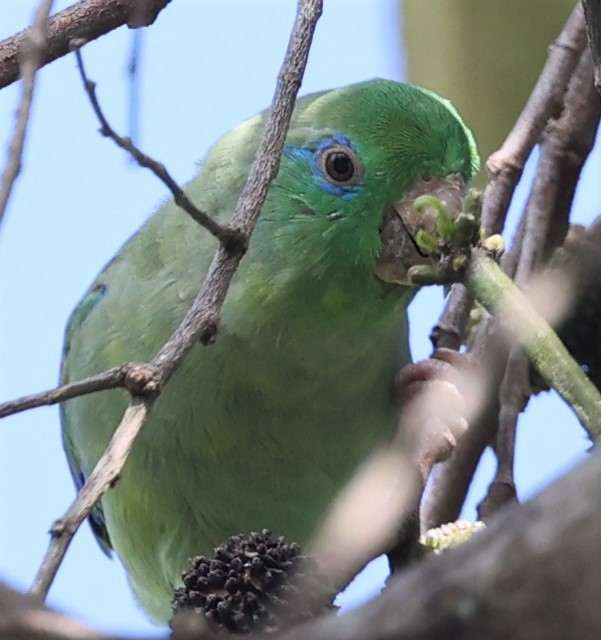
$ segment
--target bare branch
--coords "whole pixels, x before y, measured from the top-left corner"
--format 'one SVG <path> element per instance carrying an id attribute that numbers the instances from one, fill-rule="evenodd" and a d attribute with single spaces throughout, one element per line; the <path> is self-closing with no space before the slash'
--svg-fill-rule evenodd
<path id="1" fill-rule="evenodd" d="M 491 421 L 490 425 L 498 424 L 494 446 L 494 450 L 497 460 L 497 468 L 493 479 L 489 486 L 485 497 L 478 506 L 478 518 L 487 523 L 497 510 L 509 502 L 517 500 L 514 476 L 515 444 L 518 417 L 527 405 L 530 397 L 529 372 L 529 362 L 522 348 L 514 347 L 510 352 L 503 377 L 499 389 L 498 416 L 496 421 Z M 490 431 L 487 425 L 486 432 Z"/>
<path id="2" fill-rule="evenodd" d="M 533 148 L 540 138 L 549 119 L 557 116 L 561 113 L 568 84 L 586 44 L 585 28 L 582 8 L 579 3 L 574 9 L 561 33 L 550 48 L 547 61 L 525 107 L 501 148 L 490 156 L 487 162 L 490 179 L 485 190 L 482 216 L 483 226 L 488 234 L 500 233 L 513 192 L 522 172 L 525 163 Z"/>
<path id="3" fill-rule="evenodd" d="M 41 59 L 40 66 L 43 66 L 69 53 L 71 40 L 77 39 L 89 42 L 129 22 L 132 28 L 142 25 L 146 26 L 152 23 L 158 14 L 171 0 L 153 0 L 152 11 L 142 16 L 137 13 L 131 14 L 135 9 L 130 0 L 81 0 L 50 18 L 47 25 L 47 47 Z M 19 71 L 18 55 L 27 37 L 27 30 L 16 34 L 0 42 L 0 89 L 9 85 L 18 79 Z"/>
<path id="4" fill-rule="evenodd" d="M 303 76 L 316 24 L 322 12 L 322 0 L 298 0 L 296 17 L 289 43 L 279 75 L 271 109 L 260 145 L 250 170 L 248 179 L 238 201 L 232 220 L 232 227 L 250 238 L 270 186 L 277 173 L 282 150 L 296 98 Z M 136 438 L 142 427 L 156 396 L 139 397 L 135 394 L 107 448 L 74 502 L 62 518 L 55 523 L 52 529 L 52 540 L 32 588 L 32 593 L 45 597 L 75 532 L 104 493 L 117 481 Z M 164 385 L 192 347 L 200 341 L 208 345 L 217 333 L 217 322 L 230 282 L 243 254 L 234 247 L 222 245 L 217 251 L 204 283 L 192 306 L 175 332 L 150 364 L 156 368 L 160 387 Z"/>
<path id="5" fill-rule="evenodd" d="M 544 133 L 545 143 L 539 169 L 543 174 L 531 198 L 549 220 L 544 232 L 537 231 L 526 248 L 522 247 L 528 219 L 524 218 L 504 268 L 510 273 L 518 268 L 519 256 L 531 253 L 536 260 L 549 253 L 544 247 L 547 237 L 553 246 L 562 241 L 561 230 L 566 225 L 557 221 L 569 211 L 574 189 L 583 164 L 590 150 L 598 117 L 599 104 L 591 96 L 589 79 L 587 91 L 585 62 L 581 62 L 577 74 L 574 68 L 580 56 L 573 58 L 576 50 L 585 51 L 581 10 L 576 6 L 551 52 L 530 99 L 504 144 L 493 156 L 499 159 L 519 158 L 522 166 L 534 145 Z M 482 453 L 496 433 L 499 407 L 498 400 L 491 396 L 484 415 L 473 425 L 459 444 L 451 460 L 439 465 L 422 513 L 423 527 L 435 527 L 457 518 L 476 467 Z M 485 192 L 484 208 L 488 211 L 487 230 L 497 232 L 500 228 L 519 175 L 511 173 L 515 165 L 512 160 L 497 174 L 492 176 Z M 491 389 L 498 390 L 504 377 L 498 366 L 508 358 L 507 348 L 498 339 L 491 319 L 485 319 L 479 328 L 472 351 L 481 361 L 496 364 L 490 375 Z M 446 340 L 457 340 L 454 336 L 461 335 L 465 326 L 457 322 L 468 317 L 472 299 L 459 289 L 460 294 L 453 292 L 439 325 Z M 549 84 L 566 81 L 561 96 L 562 101 L 569 79 L 574 73 L 578 79 L 573 80 L 571 94 L 565 97 L 566 113 L 547 127 L 547 120 L 557 111 L 558 87 Z"/>
<path id="6" fill-rule="evenodd" d="M 0 183 L 0 224 L 1 224 L 15 182 L 21 170 L 21 163 L 35 86 L 35 76 L 47 48 L 46 29 L 47 20 L 54 0 L 42 0 L 36 13 L 33 26 L 24 33 L 19 52 L 20 58 L 20 72 L 23 82 L 22 96 L 17 112 L 15 127 L 12 140 L 9 146 L 9 155 L 6 167 Z"/>
<path id="7" fill-rule="evenodd" d="M 236 206 L 230 226 L 249 237 L 257 221 L 269 187 L 277 172 L 285 138 L 295 102 L 295 97 L 301 83 L 315 27 L 322 10 L 322 0 L 299 0 L 296 18 L 283 65 L 279 73 L 272 106 L 258 151 L 251 167 L 247 181 Z M 216 335 L 218 316 L 231 280 L 242 256 L 222 246 L 215 255 L 204 283 L 192 306 L 176 331 L 154 359 L 152 363 L 164 372 L 163 382 L 168 379 L 190 348 L 199 340 L 205 344 L 210 343 Z"/>
<path id="8" fill-rule="evenodd" d="M 89 515 L 93 507 L 104 493 L 116 483 L 128 457 L 135 440 L 144 424 L 153 401 L 153 397 L 144 398 L 134 397 L 125 412 L 123 417 L 108 446 L 71 506 L 62 518 L 54 523 L 51 530 L 51 543 L 29 593 L 45 598 L 75 533 L 81 524 Z"/>
<path id="9" fill-rule="evenodd" d="M 537 269 L 564 240 L 569 224 L 569 214 L 578 179 L 584 163 L 593 145 L 601 111 L 601 104 L 593 86 L 593 65 L 590 51 L 585 49 L 568 87 L 563 112 L 559 118 L 551 120 L 542 136 L 541 151 L 536 178 L 524 214 L 525 225 L 515 277 L 516 283 L 522 287 L 526 286 Z M 519 415 L 526 407 L 530 397 L 529 363 L 522 349 L 514 346 L 511 350 L 503 380 L 500 387 L 500 415 L 495 450 L 498 462 L 497 471 L 480 511 L 483 519 L 491 515 L 507 501 L 515 498 L 515 484 L 513 478 L 515 435 Z"/>
<path id="10" fill-rule="evenodd" d="M 460 283 L 457 283 L 452 286 L 450 295 L 442 315 L 438 323 L 433 329 L 430 336 L 434 351 L 438 348 L 446 348 L 458 350 L 464 342 L 465 332 L 473 302 L 472 296 L 469 293 L 464 285 Z"/>
<path id="11" fill-rule="evenodd" d="M 529 99 L 501 148 L 491 155 L 486 164 L 490 177 L 484 195 L 482 223 L 487 235 L 498 233 L 502 231 L 510 202 L 526 161 L 542 133 L 549 119 L 560 114 L 568 83 L 585 46 L 585 33 L 582 9 L 577 5 L 554 44 L 550 48 L 549 56 Z M 452 347 L 457 344 L 458 337 L 463 335 L 473 301 L 462 285 L 455 285 L 438 325 L 433 335 L 434 347 Z"/>
<path id="12" fill-rule="evenodd" d="M 196 221 L 224 244 L 234 243 L 239 241 L 238 235 L 230 229 L 221 226 L 207 214 L 196 207 L 166 169 L 166 167 L 142 152 L 134 145 L 131 139 L 120 136 L 112 129 L 101 108 L 97 98 L 95 89 L 96 84 L 87 78 L 80 49 L 75 51 L 79 71 L 87 94 L 93 109 L 101 125 L 100 133 L 114 141 L 118 146 L 128 152 L 140 166 L 150 169 L 167 187 L 171 192 L 176 203 Z M 244 244 L 239 248 L 245 250 Z"/>
<path id="13" fill-rule="evenodd" d="M 157 393 L 158 381 L 154 371 L 149 364 L 140 364 L 128 363 L 81 380 L 60 386 L 50 390 L 26 396 L 0 404 L 0 419 L 5 417 L 38 407 L 52 405 L 77 397 L 104 390 L 119 388 L 125 388 L 134 393 L 140 395 Z"/>

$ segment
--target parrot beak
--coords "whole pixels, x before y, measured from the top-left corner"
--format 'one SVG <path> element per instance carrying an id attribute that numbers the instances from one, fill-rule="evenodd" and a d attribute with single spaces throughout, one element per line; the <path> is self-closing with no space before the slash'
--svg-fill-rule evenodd
<path id="1" fill-rule="evenodd" d="M 408 269 L 418 265 L 432 265 L 437 261 L 420 247 L 415 239 L 416 233 L 421 229 L 437 236 L 438 211 L 433 207 L 427 207 L 419 212 L 414 209 L 415 199 L 423 195 L 432 195 L 441 201 L 450 217 L 454 220 L 463 212 L 463 199 L 466 193 L 466 186 L 463 177 L 457 174 L 444 177 L 438 177 L 428 180 L 421 178 L 416 179 L 405 193 L 403 199 L 391 205 L 386 209 L 380 231 L 382 248 L 376 264 L 376 275 L 386 282 L 407 285 L 412 284 L 407 277 Z"/>

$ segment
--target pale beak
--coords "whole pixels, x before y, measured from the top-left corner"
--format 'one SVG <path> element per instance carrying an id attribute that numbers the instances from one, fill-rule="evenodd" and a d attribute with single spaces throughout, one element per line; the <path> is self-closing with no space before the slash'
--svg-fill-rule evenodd
<path id="1" fill-rule="evenodd" d="M 445 177 L 437 177 L 429 180 L 417 179 L 413 182 L 401 201 L 394 203 L 385 211 L 380 233 L 382 248 L 376 264 L 376 273 L 383 281 L 406 285 L 412 284 L 407 277 L 407 273 L 410 268 L 419 265 L 433 265 L 437 259 L 431 256 L 418 245 L 415 239 L 417 231 L 422 229 L 436 236 L 438 217 L 438 211 L 433 207 L 428 207 L 418 213 L 413 206 L 415 199 L 423 195 L 431 195 L 440 200 L 450 217 L 454 220 L 463 212 L 463 201 L 466 191 L 466 185 L 461 175 L 455 174 Z"/>

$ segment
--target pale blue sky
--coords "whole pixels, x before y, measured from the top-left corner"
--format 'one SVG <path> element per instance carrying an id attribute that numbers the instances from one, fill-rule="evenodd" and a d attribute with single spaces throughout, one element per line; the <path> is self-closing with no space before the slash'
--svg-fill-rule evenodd
<path id="1" fill-rule="evenodd" d="M 165 188 L 148 172 L 132 165 L 120 150 L 97 134 L 97 126 L 81 87 L 71 55 L 45 68 L 39 75 L 36 99 L 24 161 L 24 172 L 18 181 L 0 237 L 0 401 L 50 387 L 56 384 L 64 326 L 69 313 L 100 268 L 166 196 Z M 295 0 L 219 1 L 178 0 L 168 7 L 146 33 L 142 61 L 140 127 L 142 149 L 164 162 L 177 180 L 183 183 L 193 175 L 196 163 L 222 133 L 269 103 L 294 14 Z M 0 577 L 23 590 L 29 586 L 46 548 L 50 523 L 64 512 L 74 495 L 61 448 L 57 408 L 44 408 L 7 419 L 0 424 Z M 302 93 L 379 76 L 403 80 L 404 65 L 399 46 L 400 27 L 394 0 L 329 0 L 318 28 Z M 51 591 L 50 603 L 97 627 L 120 632 L 147 632 L 153 628 L 133 601 L 119 563 L 103 556 L 85 525 L 78 533 Z M 581 456 L 588 444 L 570 413 L 551 393 L 534 401 L 520 430 L 517 469 L 520 494 L 526 498 Z M 113 126 L 126 133 L 128 85 L 125 73 L 132 33 L 122 28 L 83 49 L 89 75 L 98 82 L 98 96 Z M 424 357 L 430 352 L 427 336 L 441 309 L 441 292 L 434 290 L 421 294 L 412 311 L 412 343 L 415 357 Z M 37 3 L 32 0 L 3 0 L 0 6 L 0 39 L 26 26 Z M 578 198 L 578 220 L 590 220 L 597 212 L 598 197 L 592 198 L 594 177 L 601 169 L 598 153 Z M 3 149 L 12 127 L 19 88 L 13 86 L 0 92 L 0 118 Z M 353 599 L 379 587 L 384 563 L 380 563 L 359 583 Z M 482 494 L 482 481 L 473 493 L 471 504 Z M 71 3 L 55 2 L 57 10 Z"/>

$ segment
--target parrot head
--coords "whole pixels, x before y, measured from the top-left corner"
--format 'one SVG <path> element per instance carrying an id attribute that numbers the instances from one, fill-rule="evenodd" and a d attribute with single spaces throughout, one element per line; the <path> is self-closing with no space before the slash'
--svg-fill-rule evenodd
<path id="1" fill-rule="evenodd" d="M 432 92 L 412 85 L 376 79 L 333 90 L 310 95 L 298 100 L 289 131 L 279 171 L 264 208 L 258 232 L 269 236 L 270 261 L 278 253 L 291 263 L 297 260 L 318 277 L 337 271 L 349 274 L 363 269 L 387 282 L 407 284 L 407 268 L 428 260 L 416 243 L 414 237 L 416 228 L 430 229 L 435 222 L 424 213 L 419 220 L 407 213 L 416 197 L 425 194 L 435 195 L 445 204 L 451 216 L 460 214 L 465 188 L 480 166 L 473 137 L 452 105 Z"/>

